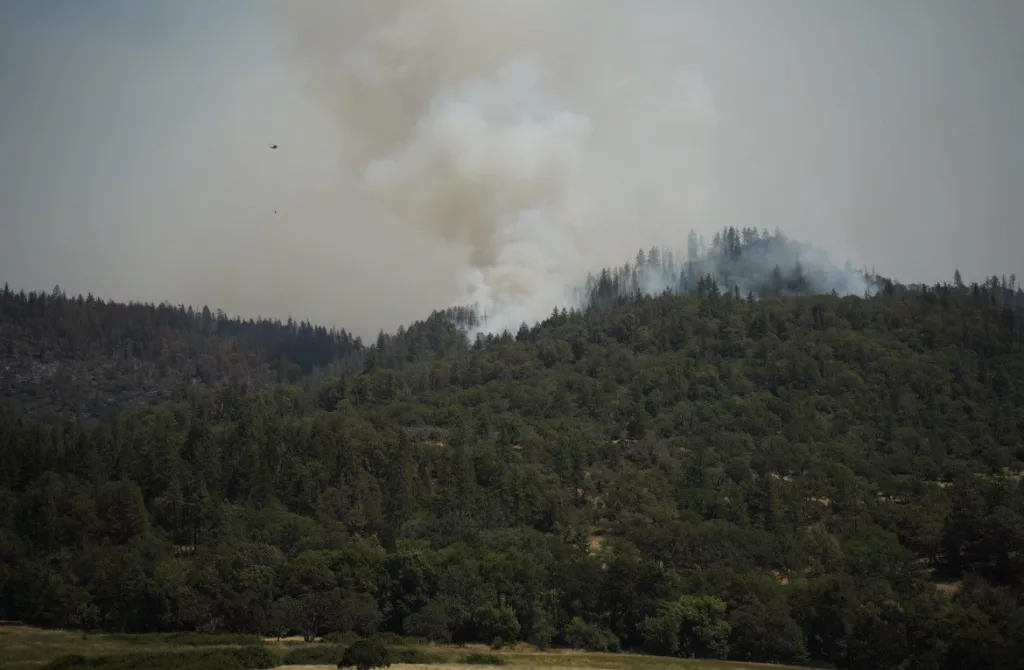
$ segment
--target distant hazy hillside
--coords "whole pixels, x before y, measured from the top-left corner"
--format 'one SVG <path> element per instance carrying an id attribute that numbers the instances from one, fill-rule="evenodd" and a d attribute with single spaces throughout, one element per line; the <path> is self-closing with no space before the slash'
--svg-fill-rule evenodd
<path id="1" fill-rule="evenodd" d="M 263 384 L 295 380 L 313 369 L 358 353 L 362 343 L 343 331 L 337 332 L 305 323 L 230 318 L 223 313 L 161 304 L 120 304 L 87 297 L 68 298 L 58 287 L 51 293 L 15 293 L 6 287 L 0 295 L 0 395 L 32 413 L 56 412 L 105 417 L 136 404 L 162 404 L 184 393 L 190 386 L 218 384 L 233 379 Z"/>
<path id="2" fill-rule="evenodd" d="M 313 389 L 327 376 L 353 372 L 400 353 L 406 363 L 467 349 L 464 334 L 486 322 L 487 316 L 470 307 L 443 310 L 392 334 L 381 333 L 370 348 L 344 330 L 337 331 L 303 322 L 243 319 L 210 310 L 164 304 L 120 304 L 89 297 L 68 298 L 58 287 L 51 292 L 15 292 L 6 286 L 0 296 L 0 400 L 37 415 L 53 413 L 85 417 L 111 416 L 127 406 L 164 404 L 193 389 L 235 380 L 259 384 L 298 383 Z M 633 262 L 593 274 L 579 287 L 576 310 L 600 309 L 666 293 L 699 297 L 728 293 L 739 299 L 755 300 L 823 294 L 856 295 L 915 293 L 930 301 L 946 290 L 969 296 L 977 304 L 1024 309 L 1024 297 L 1014 278 L 992 277 L 979 285 L 905 286 L 848 266 L 840 269 L 814 247 L 790 239 L 780 232 L 727 228 L 707 241 L 691 232 L 685 256 L 666 249 L 641 250 Z M 481 341 L 503 339 L 492 334 Z"/>

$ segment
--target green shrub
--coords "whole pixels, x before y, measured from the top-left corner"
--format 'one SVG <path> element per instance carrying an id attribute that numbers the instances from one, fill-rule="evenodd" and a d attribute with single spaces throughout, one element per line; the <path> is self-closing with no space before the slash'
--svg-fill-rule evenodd
<path id="1" fill-rule="evenodd" d="M 445 659 L 442 655 L 430 652 L 414 647 L 391 647 L 390 651 L 392 662 L 397 663 L 424 665 L 443 663 Z"/>
<path id="2" fill-rule="evenodd" d="M 500 656 L 495 654 L 477 653 L 473 653 L 461 659 L 459 662 L 463 664 L 474 665 L 478 665 L 501 666 L 506 664 L 506 659 Z"/>
<path id="3" fill-rule="evenodd" d="M 347 647 L 359 640 L 360 636 L 352 632 L 333 632 L 323 637 L 323 641 L 326 643 Z"/>
<path id="4" fill-rule="evenodd" d="M 370 636 L 369 640 L 388 646 L 402 645 L 406 644 L 405 640 L 400 636 L 392 632 L 380 632 Z"/>
<path id="5" fill-rule="evenodd" d="M 406 639 L 392 632 L 379 632 L 369 637 L 368 639 L 386 646 L 405 646 L 409 644 Z"/>
<path id="6" fill-rule="evenodd" d="M 264 647 L 254 645 L 241 648 L 161 653 L 135 653 L 115 656 L 86 658 L 78 655 L 61 657 L 44 666 L 42 670 L 70 670 L 74 668 L 88 668 L 98 670 L 261 670 L 274 667 L 278 664 L 272 654 Z"/>
<path id="7" fill-rule="evenodd" d="M 220 653 L 228 654 L 236 657 L 246 670 L 261 670 L 269 668 L 276 667 L 277 661 L 267 648 L 259 646 L 249 645 L 238 649 L 224 650 Z"/>
<path id="8" fill-rule="evenodd" d="M 322 644 L 292 649 L 282 659 L 282 665 L 337 665 L 344 657 L 346 646 L 331 644 Z"/>
<path id="9" fill-rule="evenodd" d="M 370 670 L 374 668 L 389 667 L 392 663 L 391 656 L 387 647 L 377 640 L 359 640 L 345 650 L 342 660 L 338 664 L 339 668 L 353 667 L 357 670 Z"/>
<path id="10" fill-rule="evenodd" d="M 423 645 L 427 645 L 430 641 L 425 638 L 409 636 L 404 637 L 392 632 L 378 632 L 368 638 L 368 639 L 376 641 L 389 647 L 405 647 Z"/>
<path id="11" fill-rule="evenodd" d="M 579 617 L 574 617 L 564 630 L 564 640 L 575 649 L 583 649 L 596 652 L 617 652 L 621 651 L 620 641 L 614 633 L 603 629 L 596 625 L 588 623 Z"/>

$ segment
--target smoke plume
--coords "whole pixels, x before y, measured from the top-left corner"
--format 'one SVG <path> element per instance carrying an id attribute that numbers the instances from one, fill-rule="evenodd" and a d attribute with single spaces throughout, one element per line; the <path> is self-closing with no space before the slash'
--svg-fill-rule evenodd
<path id="1" fill-rule="evenodd" d="M 630 250 L 655 244 L 681 248 L 690 229 L 716 231 L 725 223 L 716 216 L 714 148 L 716 118 L 713 92 L 698 68 L 702 33 L 701 14 L 674 0 L 627 3 L 616 0 L 520 0 L 510 1 L 436 0 L 308 1 L 281 4 L 290 35 L 289 53 L 311 92 L 340 127 L 345 164 L 365 194 L 407 225 L 467 248 L 466 292 L 458 302 L 476 304 L 487 316 L 487 330 L 502 331 L 549 315 L 553 306 L 570 304 L 586 273 L 629 258 Z"/>

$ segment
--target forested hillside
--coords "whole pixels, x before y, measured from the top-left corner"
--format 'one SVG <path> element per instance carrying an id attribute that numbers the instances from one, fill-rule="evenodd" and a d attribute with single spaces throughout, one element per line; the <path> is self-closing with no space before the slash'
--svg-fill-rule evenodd
<path id="1" fill-rule="evenodd" d="M 232 318 L 223 313 L 162 304 L 120 304 L 83 296 L 68 298 L 58 285 L 51 293 L 15 293 L 6 285 L 0 295 L 0 390 L 6 401 L 34 414 L 66 414 L 83 417 L 110 417 L 120 411 L 138 404 L 161 404 L 182 396 L 187 388 L 219 384 L 232 379 L 264 384 L 295 381 L 315 368 L 361 351 L 361 342 L 347 333 L 302 323 Z"/>
<path id="2" fill-rule="evenodd" d="M 1022 297 L 1013 280 L 913 288 L 882 280 L 874 298 L 813 293 L 813 284 L 758 291 L 703 268 L 692 285 L 654 297 L 624 287 L 637 265 L 596 278 L 588 310 L 555 312 L 545 323 L 470 344 L 459 327 L 479 318 L 469 309 L 440 313 L 367 346 L 347 334 L 301 324 L 241 321 L 203 311 L 4 292 L 0 302 L 0 361 L 6 405 L 0 420 L 0 617 L 39 624 L 124 631 L 193 630 L 315 635 L 387 631 L 439 641 L 527 642 L 773 662 L 830 664 L 852 668 L 1012 668 L 1024 657 L 1024 366 Z M 787 266 L 766 281 L 794 276 Z"/>

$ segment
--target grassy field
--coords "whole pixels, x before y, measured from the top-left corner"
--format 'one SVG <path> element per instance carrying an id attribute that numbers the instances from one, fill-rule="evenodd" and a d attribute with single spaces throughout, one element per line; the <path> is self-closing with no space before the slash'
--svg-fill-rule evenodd
<path id="1" fill-rule="evenodd" d="M 251 641 L 244 636 L 132 635 L 85 634 L 67 631 L 42 630 L 23 626 L 0 626 L 0 670 L 37 670 L 52 660 L 73 654 L 89 657 L 107 657 L 131 654 L 194 651 L 198 648 L 212 649 L 238 647 Z M 531 668 L 535 670 L 640 670 L 644 669 L 683 670 L 739 670 L 743 668 L 763 668 L 769 666 L 712 661 L 698 661 L 625 654 L 602 654 L 563 650 L 544 652 L 522 648 L 498 652 L 507 667 Z M 460 669 L 475 667 L 459 662 L 472 653 L 494 653 L 484 647 L 431 647 L 426 651 L 439 661 L 431 664 L 395 664 L 391 668 L 413 668 L 421 670 Z M 265 645 L 281 659 L 288 651 L 308 646 L 293 642 L 285 643 L 269 642 Z M 282 665 L 279 670 L 326 670 L 327 665 Z"/>
<path id="2" fill-rule="evenodd" d="M 0 670 L 34 670 L 59 657 L 75 654 L 89 657 L 108 656 L 144 652 L 192 651 L 200 647 L 207 648 L 236 647 L 249 641 L 259 642 L 259 637 L 239 636 L 224 636 L 213 642 L 203 636 L 175 635 L 105 635 L 56 630 L 46 630 L 16 625 L 0 625 Z"/>

